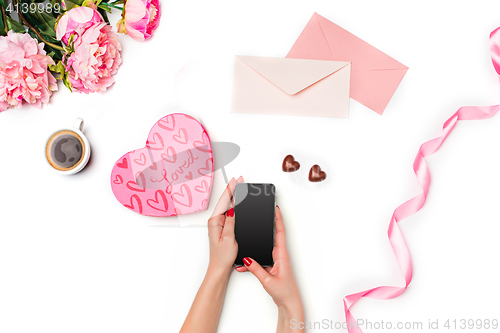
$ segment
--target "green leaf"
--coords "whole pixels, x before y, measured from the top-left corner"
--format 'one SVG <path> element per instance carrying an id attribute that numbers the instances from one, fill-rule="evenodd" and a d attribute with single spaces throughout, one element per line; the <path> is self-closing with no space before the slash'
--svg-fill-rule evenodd
<path id="1" fill-rule="evenodd" d="M 49 45 L 45 44 L 44 49 L 47 53 L 53 53 L 53 56 L 50 57 L 55 61 L 57 61 L 62 60 L 63 56 L 63 53 L 59 50 L 53 48 Z"/>
<path id="2" fill-rule="evenodd" d="M 9 17 L 6 17 L 7 23 L 6 21 L 8 30 L 12 30 L 15 32 L 21 33 L 25 33 L 26 31 L 25 27 L 21 24 L 13 19 Z"/>
<path id="3" fill-rule="evenodd" d="M 118 6 L 114 4 L 110 3 L 106 1 L 103 1 L 99 2 L 98 0 L 99 4 L 96 4 L 98 7 L 103 9 L 109 12 L 111 12 L 112 9 L 116 9 L 122 11 L 123 11 L 123 7 Z M 91 0 L 85 0 L 88 1 L 93 1 Z"/>
<path id="4" fill-rule="evenodd" d="M 42 40 L 39 37 L 33 30 L 29 29 L 28 28 L 28 33 L 31 37 L 35 39 L 40 43 L 44 42 L 44 49 L 56 62 L 62 60 L 63 54 L 60 50 L 52 48 L 50 45 L 48 45 Z M 51 37 L 42 34 L 42 37 L 46 39 L 48 41 L 58 45 L 62 44 Z"/>
<path id="5" fill-rule="evenodd" d="M 45 35 L 53 37 L 55 39 L 56 35 L 55 30 L 56 17 L 55 17 L 50 14 L 43 12 L 35 11 L 34 13 L 28 12 L 23 14 L 24 18 L 39 32 Z"/>
<path id="6" fill-rule="evenodd" d="M 52 11 L 53 15 L 56 16 L 60 15 L 64 13 L 63 5 L 64 1 L 62 0 L 50 0 L 50 2 L 52 6 L 53 9 L 56 3 L 59 7 L 59 11 Z"/>
<path id="7" fill-rule="evenodd" d="M 111 13 L 111 8 L 107 6 L 102 3 L 98 6 L 98 10 L 101 9 L 107 12 Z"/>
<path id="8" fill-rule="evenodd" d="M 103 16 L 104 20 L 107 24 L 110 24 L 106 11 L 99 7 L 98 8 L 98 12 Z"/>
<path id="9" fill-rule="evenodd" d="M 0 35 L 2 36 L 6 36 L 7 34 L 8 29 L 7 28 L 5 22 L 7 18 L 3 4 L 2 0 L 0 0 L 1 4 L 2 2 L 2 7 L 0 7 L 1 12 L 0 19 Z"/>
<path id="10" fill-rule="evenodd" d="M 73 92 L 73 88 L 71 83 L 68 78 L 68 75 L 67 75 L 63 78 L 63 82 L 66 87 L 72 92 Z"/>
<path id="11" fill-rule="evenodd" d="M 68 11 L 74 7 L 77 6 L 81 6 L 84 0 L 61 0 L 65 2 L 66 6 Z"/>
<path id="12" fill-rule="evenodd" d="M 48 65 L 49 70 L 54 73 L 58 74 L 57 79 L 61 80 L 68 89 L 72 92 L 73 87 L 72 86 L 71 82 L 69 80 L 69 72 L 67 71 L 66 70 L 62 61 L 58 61 L 56 65 Z"/>
<path id="13" fill-rule="evenodd" d="M 55 65 L 48 65 L 49 70 L 55 73 L 64 74 L 66 71 L 64 66 L 62 62 L 60 61 Z"/>

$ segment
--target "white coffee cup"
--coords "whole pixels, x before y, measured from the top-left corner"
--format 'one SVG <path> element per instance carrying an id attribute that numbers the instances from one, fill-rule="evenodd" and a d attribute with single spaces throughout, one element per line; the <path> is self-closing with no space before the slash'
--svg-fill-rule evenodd
<path id="1" fill-rule="evenodd" d="M 63 128 L 53 132 L 48 138 L 45 144 L 45 148 L 44 159 L 48 167 L 55 173 L 63 175 L 72 175 L 77 173 L 83 169 L 87 164 L 90 158 L 91 150 L 89 142 L 83 133 L 84 121 L 82 118 L 77 118 L 72 127 L 67 128 Z"/>

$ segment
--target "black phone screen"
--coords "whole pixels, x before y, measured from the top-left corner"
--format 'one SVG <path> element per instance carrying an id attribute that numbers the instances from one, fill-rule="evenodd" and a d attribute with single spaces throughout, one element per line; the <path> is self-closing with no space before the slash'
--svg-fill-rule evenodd
<path id="1" fill-rule="evenodd" d="M 243 257 L 250 257 L 254 259 L 262 266 L 273 266 L 272 252 L 274 247 L 275 196 L 275 186 L 271 184 L 238 183 L 236 187 L 234 195 L 235 207 L 235 237 L 238 244 L 238 253 L 235 264 L 243 267 Z"/>

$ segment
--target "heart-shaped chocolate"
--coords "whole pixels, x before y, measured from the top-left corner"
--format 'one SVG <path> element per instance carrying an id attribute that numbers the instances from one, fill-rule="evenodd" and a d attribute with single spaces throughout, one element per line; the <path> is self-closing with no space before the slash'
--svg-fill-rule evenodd
<path id="1" fill-rule="evenodd" d="M 309 181 L 314 182 L 320 182 L 326 179 L 327 176 L 325 172 L 321 170 L 320 166 L 318 165 L 313 165 L 310 170 L 309 173 Z"/>
<path id="2" fill-rule="evenodd" d="M 111 176 L 111 185 L 114 195 L 123 206 L 141 214 L 151 216 L 170 216 L 195 212 L 207 209 L 212 184 L 213 168 L 213 162 L 211 142 L 206 131 L 198 121 L 189 115 L 177 113 L 168 115 L 159 120 L 150 131 L 146 143 L 146 147 L 128 152 L 115 163 Z"/>
<path id="3" fill-rule="evenodd" d="M 296 161 L 293 155 L 288 155 L 283 159 L 282 170 L 285 172 L 293 172 L 297 171 L 300 167 L 300 163 Z"/>

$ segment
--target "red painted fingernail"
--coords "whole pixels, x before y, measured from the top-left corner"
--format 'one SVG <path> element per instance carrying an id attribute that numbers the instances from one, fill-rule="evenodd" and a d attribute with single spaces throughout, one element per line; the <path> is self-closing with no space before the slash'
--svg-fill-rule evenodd
<path id="1" fill-rule="evenodd" d="M 279 208 L 279 205 L 276 205 L 277 208 Z"/>
<path id="2" fill-rule="evenodd" d="M 235 209 L 231 208 L 227 211 L 227 216 L 232 217 L 234 216 L 234 210 Z"/>
<path id="3" fill-rule="evenodd" d="M 252 263 L 251 259 L 247 257 L 243 258 L 243 261 L 246 267 L 249 267 Z"/>

